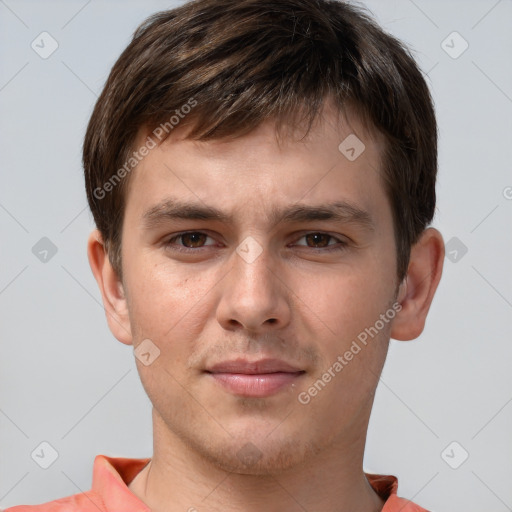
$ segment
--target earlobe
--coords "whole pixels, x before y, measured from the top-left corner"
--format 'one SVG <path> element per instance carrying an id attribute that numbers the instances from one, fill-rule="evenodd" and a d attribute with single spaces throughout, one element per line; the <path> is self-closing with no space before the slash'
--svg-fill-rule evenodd
<path id="1" fill-rule="evenodd" d="M 420 335 L 424 328 L 426 318 L 441 277 L 444 259 L 444 243 L 440 232 L 433 228 L 428 228 L 422 234 L 418 241 L 411 249 L 411 254 L 406 279 L 400 284 L 397 301 L 401 304 L 402 308 L 394 320 L 391 332 L 391 338 L 403 341 L 415 339 Z"/>
<path id="2" fill-rule="evenodd" d="M 101 234 L 96 228 L 90 234 L 88 240 L 87 248 L 89 263 L 92 271 L 97 282 L 101 293 L 106 316 L 109 327 L 114 336 L 121 342 L 129 345 L 132 344 L 132 338 L 126 296 L 122 282 L 120 281 L 109 260 Z"/>

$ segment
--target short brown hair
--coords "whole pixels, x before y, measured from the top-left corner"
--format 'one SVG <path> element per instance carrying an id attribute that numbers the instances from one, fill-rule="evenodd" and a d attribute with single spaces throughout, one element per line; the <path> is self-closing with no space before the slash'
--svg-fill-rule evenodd
<path id="1" fill-rule="evenodd" d="M 333 0 L 195 0 L 174 9 L 154 14 L 139 26 L 130 42 L 113 67 L 92 114 L 84 141 L 83 156 L 87 197 L 97 227 L 102 234 L 111 263 L 121 279 L 121 232 L 129 172 L 127 167 L 134 141 L 141 128 L 171 127 L 170 118 L 183 112 L 183 106 L 194 102 L 194 109 L 186 118 L 195 124 L 186 137 L 198 140 L 240 136 L 253 130 L 264 120 L 275 119 L 277 124 L 292 125 L 299 117 L 311 127 L 326 99 L 332 97 L 340 113 L 349 105 L 354 106 L 364 123 L 383 134 L 386 142 L 381 162 L 382 176 L 393 213 L 399 280 L 405 276 L 412 246 L 433 218 L 436 198 L 435 187 L 437 168 L 437 127 L 431 96 L 421 72 L 410 53 L 397 39 L 384 32 L 363 10 L 345 2 Z"/>

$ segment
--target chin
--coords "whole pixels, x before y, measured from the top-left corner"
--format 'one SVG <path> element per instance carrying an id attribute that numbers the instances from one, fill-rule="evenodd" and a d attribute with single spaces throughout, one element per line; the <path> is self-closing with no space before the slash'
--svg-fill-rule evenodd
<path id="1" fill-rule="evenodd" d="M 281 474 L 304 465 L 321 451 L 321 447 L 291 435 L 284 438 L 276 438 L 272 440 L 260 434 L 260 436 L 233 436 L 221 443 L 212 443 L 195 447 L 201 456 L 220 469 L 235 474 L 265 476 Z"/>
<path id="2" fill-rule="evenodd" d="M 264 476 L 275 475 L 288 472 L 310 464 L 320 454 L 330 448 L 339 432 L 312 423 L 310 417 L 304 418 L 293 414 L 293 409 L 282 408 L 280 414 L 276 414 L 272 407 L 268 411 L 268 402 L 264 400 L 258 401 L 253 399 L 246 404 L 252 406 L 244 411 L 236 410 L 225 416 L 217 415 L 222 421 L 212 420 L 212 416 L 204 414 L 204 409 L 197 410 L 184 407 L 162 407 L 164 417 L 154 408 L 154 420 L 158 431 L 172 443 L 180 442 L 195 457 L 220 470 L 234 474 Z M 298 409 L 304 414 L 304 409 Z"/>

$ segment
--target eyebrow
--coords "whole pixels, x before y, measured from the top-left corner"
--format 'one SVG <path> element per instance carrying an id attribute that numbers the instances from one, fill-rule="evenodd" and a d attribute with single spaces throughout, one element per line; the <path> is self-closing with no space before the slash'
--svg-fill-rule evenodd
<path id="1" fill-rule="evenodd" d="M 345 201 L 340 201 L 322 205 L 312 205 L 297 203 L 285 208 L 273 208 L 267 218 L 273 227 L 280 223 L 296 223 L 328 220 L 359 225 L 369 231 L 375 231 L 375 224 L 369 213 L 355 205 Z M 227 224 L 233 223 L 235 217 L 214 207 L 198 203 L 186 202 L 177 199 L 169 198 L 146 210 L 142 216 L 143 226 L 146 230 L 152 229 L 172 220 L 213 220 Z"/>

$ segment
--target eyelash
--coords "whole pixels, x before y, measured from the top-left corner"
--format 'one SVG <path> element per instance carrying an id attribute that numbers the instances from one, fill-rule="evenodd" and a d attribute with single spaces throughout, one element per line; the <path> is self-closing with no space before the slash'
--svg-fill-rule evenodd
<path id="1" fill-rule="evenodd" d="M 176 240 L 186 235 L 193 234 L 201 234 L 211 238 L 209 234 L 199 231 L 186 231 L 173 236 L 164 243 L 165 247 L 171 250 L 184 253 L 188 253 L 197 252 L 210 246 L 204 246 L 196 248 L 190 248 L 171 244 Z M 348 243 L 345 241 L 328 233 L 316 231 L 312 231 L 304 234 L 297 240 L 300 240 L 309 235 L 323 235 L 337 241 L 340 245 L 321 247 L 315 247 L 299 246 L 315 250 L 315 251 L 330 252 L 341 251 L 346 250 Z"/>

